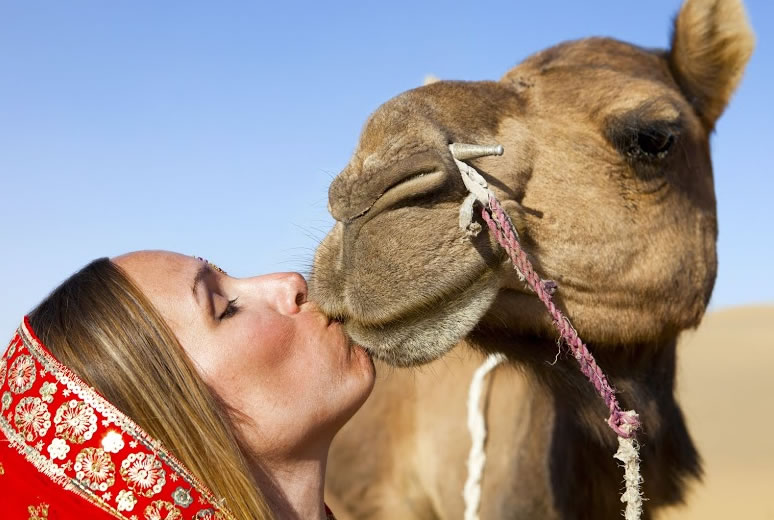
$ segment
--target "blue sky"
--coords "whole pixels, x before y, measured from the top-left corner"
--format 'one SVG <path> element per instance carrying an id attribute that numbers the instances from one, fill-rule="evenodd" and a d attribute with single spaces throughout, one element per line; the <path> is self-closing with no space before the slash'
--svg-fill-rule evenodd
<path id="1" fill-rule="evenodd" d="M 0 2 L 0 179 L 4 201 L 0 206 L 0 237 L 5 252 L 0 261 L 0 323 L 10 335 L 21 316 L 67 276 L 92 259 L 137 249 L 160 248 L 209 257 L 237 276 L 282 270 L 307 271 L 316 244 L 333 222 L 326 212 L 327 184 L 347 162 L 367 115 L 388 98 L 420 84 L 427 73 L 446 79 L 496 79 L 527 55 L 560 41 L 593 35 L 608 35 L 648 47 L 665 47 L 678 0 L 642 2 L 601 1 L 495 2 L 474 7 L 471 3 L 394 1 L 390 2 L 169 2 L 135 1 Z M 774 179 L 771 163 L 774 78 L 774 2 L 755 0 L 746 5 L 759 42 L 741 87 L 718 125 L 713 144 L 720 227 L 720 271 L 712 303 L 714 307 L 774 301 L 774 282 L 771 274 Z"/>

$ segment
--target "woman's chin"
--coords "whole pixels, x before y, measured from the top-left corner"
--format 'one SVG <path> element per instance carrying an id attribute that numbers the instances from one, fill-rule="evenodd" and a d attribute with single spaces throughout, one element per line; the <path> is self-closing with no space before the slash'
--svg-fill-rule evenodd
<path id="1" fill-rule="evenodd" d="M 340 321 L 332 320 L 328 326 L 328 329 L 333 329 L 335 334 L 339 336 L 338 339 L 346 350 L 347 361 L 351 364 L 355 364 L 365 370 L 370 375 L 372 380 L 375 375 L 375 370 L 372 357 L 368 350 L 356 342 L 347 334 L 343 325 Z"/>
<path id="2" fill-rule="evenodd" d="M 328 347 L 339 352 L 335 355 L 340 358 L 337 367 L 341 372 L 333 379 L 331 384 L 336 385 L 330 391 L 336 402 L 333 407 L 338 411 L 333 413 L 336 432 L 362 406 L 372 391 L 375 380 L 375 367 L 371 355 L 364 347 L 352 340 L 350 336 L 346 333 L 344 325 L 340 322 L 333 320 L 327 326 L 327 335 Z"/>
<path id="3" fill-rule="evenodd" d="M 366 348 L 359 344 L 354 342 L 351 338 L 348 338 L 349 346 L 351 355 L 359 365 L 365 367 L 372 376 L 375 375 L 375 369 L 372 357 L 370 353 Z"/>
<path id="4" fill-rule="evenodd" d="M 355 373 L 351 375 L 353 379 L 351 390 L 350 388 L 352 403 L 349 409 L 349 414 L 347 420 L 364 404 L 374 387 L 376 371 L 372 358 L 368 351 L 360 345 L 349 340 L 350 356 L 350 360 L 352 368 Z"/>

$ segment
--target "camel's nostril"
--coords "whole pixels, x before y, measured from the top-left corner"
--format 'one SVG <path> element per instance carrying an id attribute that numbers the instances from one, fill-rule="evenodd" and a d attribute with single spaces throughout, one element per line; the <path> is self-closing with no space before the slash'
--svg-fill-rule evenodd
<path id="1" fill-rule="evenodd" d="M 297 293 L 295 301 L 297 306 L 301 306 L 303 304 L 307 301 L 306 293 L 304 292 L 300 292 L 298 293 Z"/>

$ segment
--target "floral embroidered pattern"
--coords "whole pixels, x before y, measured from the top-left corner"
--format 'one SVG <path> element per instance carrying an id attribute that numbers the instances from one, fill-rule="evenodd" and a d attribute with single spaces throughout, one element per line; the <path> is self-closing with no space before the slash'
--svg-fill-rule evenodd
<path id="1" fill-rule="evenodd" d="M 25 397 L 20 400 L 15 409 L 14 424 L 16 428 L 25 438 L 29 442 L 45 435 L 51 424 L 51 415 L 46 405 L 40 398 L 34 397 Z"/>
<path id="2" fill-rule="evenodd" d="M 99 448 L 84 448 L 77 456 L 73 468 L 76 472 L 76 478 L 93 490 L 106 491 L 108 487 L 112 486 L 115 481 L 115 466 L 109 455 Z"/>
<path id="3" fill-rule="evenodd" d="M 53 396 L 57 390 L 56 384 L 49 382 L 44 382 L 41 386 L 40 390 L 40 394 L 43 401 L 49 403 L 53 402 Z"/>
<path id="4" fill-rule="evenodd" d="M 54 417 L 54 424 L 56 424 L 56 434 L 68 440 L 81 444 L 88 440 L 90 440 L 97 428 L 97 418 L 92 408 L 84 402 L 73 399 L 61 405 L 58 409 Z"/>
<path id="5" fill-rule="evenodd" d="M 66 442 L 64 439 L 59 438 L 55 438 L 47 448 L 47 450 L 51 459 L 54 460 L 58 459 L 65 460 L 66 457 L 70 450 L 70 446 Z"/>
<path id="6" fill-rule="evenodd" d="M 146 508 L 144 512 L 145 520 L 177 520 L 182 518 L 182 513 L 171 503 L 166 501 L 158 500 L 153 502 L 148 506 Z"/>
<path id="7" fill-rule="evenodd" d="M 173 492 L 172 497 L 175 503 L 176 504 L 184 508 L 188 507 L 193 501 L 193 499 L 188 489 L 186 489 L 183 487 L 177 487 L 175 491 Z"/>
<path id="8" fill-rule="evenodd" d="M 131 520 L 235 520 L 227 509 L 217 507 L 221 502 L 167 450 L 68 369 L 57 362 L 29 329 L 26 319 L 11 344 L 12 348 L 0 356 L 0 459 L 5 450 L 13 450 L 24 456 L 32 468 L 13 478 L 26 478 L 28 471 L 37 471 L 51 479 L 53 483 L 81 496 L 95 507 L 118 519 Z M 45 496 L 32 495 L 29 516 L 32 520 L 48 520 L 55 512 L 40 502 Z M 0 519 L 4 517 L 0 506 Z"/>
<path id="9" fill-rule="evenodd" d="M 12 340 L 8 347 L 6 351 L 6 358 L 9 359 L 14 356 L 16 350 L 17 344 L 16 340 Z"/>
<path id="10" fill-rule="evenodd" d="M 8 372 L 8 385 L 11 391 L 18 394 L 29 390 L 32 386 L 36 378 L 36 368 L 35 363 L 30 355 L 20 355 L 12 364 Z"/>
<path id="11" fill-rule="evenodd" d="M 41 503 L 40 505 L 36 506 L 28 505 L 28 512 L 30 515 L 28 520 L 48 520 L 48 515 L 49 505 L 45 503 Z"/>
<path id="12" fill-rule="evenodd" d="M 118 494 L 116 499 L 117 503 L 117 509 L 120 511 L 132 511 L 138 500 L 130 490 L 121 490 Z"/>
<path id="13" fill-rule="evenodd" d="M 160 461 L 154 456 L 148 456 L 144 453 L 132 453 L 121 463 L 120 474 L 130 488 L 142 496 L 151 497 L 160 492 L 166 482 L 165 472 Z"/>

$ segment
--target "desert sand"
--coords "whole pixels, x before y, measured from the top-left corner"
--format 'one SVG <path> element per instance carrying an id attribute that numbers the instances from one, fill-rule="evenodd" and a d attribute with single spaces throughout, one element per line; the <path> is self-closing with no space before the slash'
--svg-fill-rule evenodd
<path id="1" fill-rule="evenodd" d="M 766 306 L 727 308 L 708 314 L 698 329 L 683 334 L 678 352 L 678 395 L 692 433 L 703 458 L 705 475 L 702 483 L 694 486 L 685 506 L 673 508 L 659 516 L 657 520 L 774 519 L 774 363 L 774 305 Z"/>

